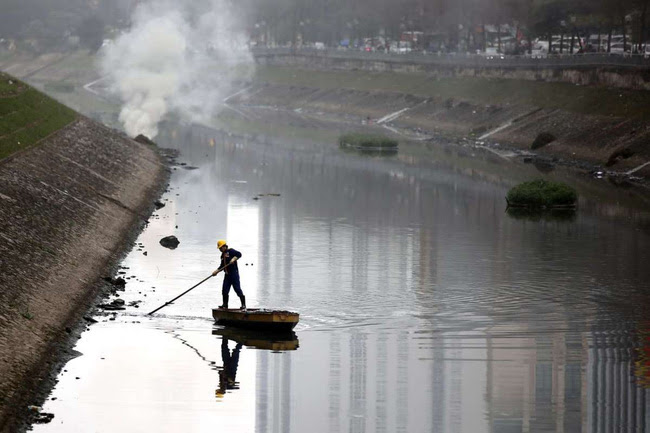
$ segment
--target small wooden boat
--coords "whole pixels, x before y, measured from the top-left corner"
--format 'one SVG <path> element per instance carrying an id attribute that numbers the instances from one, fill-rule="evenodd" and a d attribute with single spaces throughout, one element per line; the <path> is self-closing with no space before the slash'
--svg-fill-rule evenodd
<path id="1" fill-rule="evenodd" d="M 245 310 L 235 309 L 220 309 L 216 308 L 212 310 L 213 317 L 217 324 L 221 325 L 255 330 L 269 332 L 290 331 L 295 327 L 299 320 L 299 314 L 294 312 L 278 310 L 271 310 L 250 308 Z"/>
<path id="2" fill-rule="evenodd" d="M 217 328 L 212 330 L 212 334 L 221 336 L 251 348 L 283 352 L 286 351 L 297 350 L 299 346 L 299 341 L 294 331 L 266 332 L 228 327 L 229 328 Z"/>

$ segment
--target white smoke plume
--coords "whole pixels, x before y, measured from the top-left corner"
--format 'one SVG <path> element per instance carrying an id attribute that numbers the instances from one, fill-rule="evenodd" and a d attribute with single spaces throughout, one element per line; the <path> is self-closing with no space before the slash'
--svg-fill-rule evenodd
<path id="1" fill-rule="evenodd" d="M 223 105 L 224 98 L 229 95 L 236 80 L 246 79 L 252 74 L 254 62 L 251 54 L 247 47 L 247 38 L 244 29 L 229 0 L 194 0 L 190 1 L 148 0 L 137 7 L 132 18 L 132 27 L 103 50 L 101 65 L 103 72 L 110 80 L 112 89 L 124 101 L 119 118 L 129 136 L 143 134 L 151 138 L 157 135 L 159 122 L 169 113 L 174 113 L 189 121 L 203 122 L 214 116 Z"/>

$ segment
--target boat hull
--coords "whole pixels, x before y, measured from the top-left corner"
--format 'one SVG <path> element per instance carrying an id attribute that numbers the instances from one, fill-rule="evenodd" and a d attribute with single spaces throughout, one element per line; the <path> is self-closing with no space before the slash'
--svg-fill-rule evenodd
<path id="1" fill-rule="evenodd" d="M 212 309 L 213 318 L 218 325 L 267 332 L 283 332 L 290 331 L 295 327 L 299 320 L 299 314 L 294 312 L 274 310 L 250 309 L 245 310 L 233 309 Z"/>

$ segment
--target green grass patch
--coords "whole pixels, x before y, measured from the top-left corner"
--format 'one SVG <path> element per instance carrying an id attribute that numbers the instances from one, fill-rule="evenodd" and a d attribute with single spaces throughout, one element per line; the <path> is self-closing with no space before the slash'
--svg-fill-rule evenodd
<path id="1" fill-rule="evenodd" d="M 397 140 L 378 134 L 356 133 L 348 133 L 340 136 L 339 141 L 339 145 L 363 149 L 381 149 L 392 150 L 397 148 L 398 144 Z"/>
<path id="2" fill-rule="evenodd" d="M 482 104 L 505 104 L 528 105 L 543 108 L 554 108 L 586 114 L 614 116 L 650 120 L 650 91 L 620 89 L 597 86 L 577 86 L 569 83 L 471 77 L 437 78 L 425 73 L 405 73 L 354 71 L 316 71 L 274 66 L 257 66 L 256 79 L 263 82 L 328 89 L 347 89 L 363 91 L 378 91 L 395 92 L 430 97 L 461 100 Z"/>
<path id="3" fill-rule="evenodd" d="M 16 95 L 20 93 L 27 88 L 20 82 L 12 78 L 0 73 L 0 97 L 4 97 Z"/>
<path id="4" fill-rule="evenodd" d="M 76 112 L 10 76 L 0 73 L 0 101 L 0 160 L 15 152 L 31 146 L 56 131 L 72 122 L 77 116 Z M 18 93 L 8 90 L 3 93 L 3 89 L 14 88 L 11 86 L 20 86 L 24 87 L 22 91 Z M 10 80 L 14 84 L 9 84 Z"/>
<path id="5" fill-rule="evenodd" d="M 541 179 L 534 180 L 522 183 L 512 188 L 507 194 L 506 199 L 509 207 L 545 208 L 574 206 L 577 200 L 577 193 L 573 188 L 563 183 L 548 181 Z"/>
<path id="6" fill-rule="evenodd" d="M 74 92 L 75 88 L 74 84 L 70 83 L 62 82 L 52 82 L 50 83 L 45 83 L 44 87 L 43 87 L 45 91 L 48 91 L 62 93 L 69 93 Z"/>

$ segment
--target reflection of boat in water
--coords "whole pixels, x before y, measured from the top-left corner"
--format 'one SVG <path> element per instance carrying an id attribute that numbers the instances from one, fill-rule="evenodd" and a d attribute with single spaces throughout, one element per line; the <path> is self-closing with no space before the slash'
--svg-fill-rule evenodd
<path id="1" fill-rule="evenodd" d="M 299 321 L 299 313 L 279 310 L 251 309 L 242 310 L 236 309 L 212 309 L 213 316 L 217 324 L 227 326 L 250 329 L 267 332 L 291 331 Z"/>
<path id="2" fill-rule="evenodd" d="M 242 346 L 246 346 L 250 348 L 269 350 L 277 352 L 297 350 L 299 346 L 299 341 L 296 335 L 293 331 L 273 332 L 263 332 L 238 328 L 214 328 L 211 334 L 221 336 L 221 354 L 223 367 L 218 367 L 219 373 L 219 386 L 214 395 L 221 400 L 227 393 L 240 388 L 240 385 L 236 378 L 240 355 Z M 235 342 L 236 344 L 233 350 L 230 350 L 229 341 Z"/>
<path id="3" fill-rule="evenodd" d="M 293 331 L 275 332 L 273 333 L 242 329 L 232 328 L 217 328 L 212 331 L 213 335 L 218 335 L 249 347 L 260 349 L 276 351 L 282 351 L 297 350 L 299 346 L 299 341 L 296 335 Z"/>

